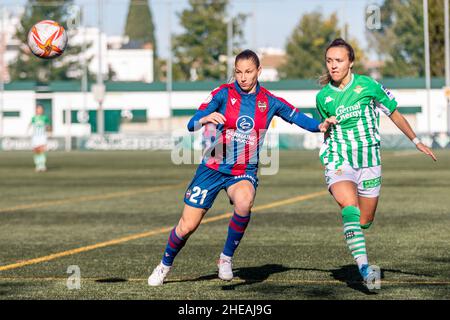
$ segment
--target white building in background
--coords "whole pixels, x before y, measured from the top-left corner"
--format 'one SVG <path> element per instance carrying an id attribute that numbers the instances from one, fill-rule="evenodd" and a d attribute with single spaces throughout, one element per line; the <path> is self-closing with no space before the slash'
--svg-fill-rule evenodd
<path id="1" fill-rule="evenodd" d="M 103 32 L 99 43 L 98 28 L 88 27 L 90 28 L 78 28 L 74 34 L 69 39 L 69 45 L 79 45 L 86 44 L 86 49 L 80 53 L 80 60 L 84 60 L 89 61 L 88 65 L 88 69 L 91 73 L 96 74 L 99 67 L 99 44 L 102 54 L 102 61 L 101 65 L 102 73 L 105 77 L 110 73 L 114 74 L 111 80 L 118 81 L 129 81 L 154 82 L 153 72 L 153 64 L 154 55 L 152 47 L 136 48 L 129 48 L 127 37 L 117 36 L 108 36 Z"/>
<path id="2" fill-rule="evenodd" d="M 259 78 L 260 81 L 276 81 L 280 80 L 279 74 L 277 69 L 286 61 L 286 53 L 283 49 L 269 47 L 267 48 L 261 48 L 256 51 L 260 59 L 261 64 L 262 68 L 262 72 Z"/>
<path id="3" fill-rule="evenodd" d="M 2 78 L 4 82 L 10 82 L 10 77 L 9 72 L 7 66 L 17 58 L 19 46 L 23 43 L 19 40 L 14 38 L 16 30 L 20 24 L 20 16 L 7 8 L 8 7 L 4 7 L 0 9 L 0 60 L 3 60 L 0 64 L 4 66 L 4 70 L 0 70 Z M 24 11 L 22 9 L 20 12 Z"/>
<path id="4" fill-rule="evenodd" d="M 132 81 L 153 82 L 153 62 L 154 56 L 153 49 L 147 46 L 143 48 L 137 47 L 131 48 L 127 48 L 128 38 L 120 36 L 112 36 L 102 33 L 100 43 L 99 38 L 98 29 L 93 27 L 80 27 L 73 30 L 67 30 L 68 34 L 68 46 L 87 44 L 86 48 L 82 50 L 78 57 L 69 57 L 72 59 L 82 62 L 86 59 L 89 71 L 93 74 L 97 74 L 99 66 L 99 45 L 101 46 L 102 58 L 102 63 L 101 67 L 102 73 L 105 77 L 110 73 L 114 75 L 112 80 L 119 81 Z M 21 46 L 26 44 L 14 37 L 16 30 L 20 25 L 20 16 L 23 10 L 17 10 L 13 11 L 0 7 L 0 59 L 3 59 L 3 65 L 5 66 L 2 71 L 4 82 L 10 82 L 10 76 L 7 66 L 16 60 Z M 83 69 L 73 71 L 72 76 L 81 76 Z M 64 55 L 60 59 L 68 59 Z"/>

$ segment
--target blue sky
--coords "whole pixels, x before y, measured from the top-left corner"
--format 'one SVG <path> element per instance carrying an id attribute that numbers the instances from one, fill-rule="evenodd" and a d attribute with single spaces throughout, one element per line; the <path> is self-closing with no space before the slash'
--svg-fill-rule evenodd
<path id="1" fill-rule="evenodd" d="M 240 13 L 251 14 L 244 25 L 245 47 L 254 49 L 264 47 L 284 48 L 292 31 L 299 22 L 302 15 L 306 13 L 318 10 L 327 16 L 336 11 L 342 24 L 346 22 L 349 26 L 349 37 L 357 38 L 362 47 L 367 49 L 367 43 L 365 35 L 365 12 L 367 5 L 381 2 L 378 0 L 231 0 L 231 10 L 233 15 Z M 168 23 L 169 19 L 168 6 L 168 0 L 149 0 L 156 29 L 156 38 L 160 57 L 168 57 Z M 103 0 L 104 14 L 104 30 L 111 35 L 119 35 L 123 33 L 128 7 L 128 0 Z M 83 6 L 86 13 L 86 24 L 92 26 L 97 25 L 97 0 L 75 0 L 76 5 Z M 171 24 L 173 33 L 179 33 L 183 30 L 179 25 L 176 13 L 188 7 L 188 0 L 171 0 L 172 4 Z M 27 0 L 0 0 L 0 5 L 12 6 L 23 5 Z"/>

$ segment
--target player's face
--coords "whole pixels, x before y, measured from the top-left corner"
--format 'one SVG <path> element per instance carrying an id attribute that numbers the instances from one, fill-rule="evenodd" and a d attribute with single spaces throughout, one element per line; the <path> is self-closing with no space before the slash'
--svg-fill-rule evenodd
<path id="1" fill-rule="evenodd" d="M 256 64 L 252 60 L 248 59 L 241 59 L 236 62 L 235 67 L 235 77 L 239 85 L 242 90 L 249 93 L 253 93 L 256 89 L 257 81 L 261 71 L 261 67 L 257 68 Z"/>
<path id="2" fill-rule="evenodd" d="M 353 64 L 349 59 L 349 55 L 347 49 L 342 47 L 331 47 L 326 53 L 326 65 L 329 73 L 333 81 L 338 83 L 342 81 L 349 73 Z"/>
<path id="3" fill-rule="evenodd" d="M 44 112 L 43 108 L 40 106 L 39 105 L 36 109 L 36 114 L 38 115 L 42 115 Z"/>

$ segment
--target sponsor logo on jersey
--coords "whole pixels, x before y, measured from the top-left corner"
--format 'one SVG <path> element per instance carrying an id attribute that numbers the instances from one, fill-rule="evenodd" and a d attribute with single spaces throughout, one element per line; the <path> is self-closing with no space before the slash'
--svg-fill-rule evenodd
<path id="1" fill-rule="evenodd" d="M 245 178 L 250 180 L 253 182 L 251 183 L 256 183 L 255 177 L 252 176 L 247 174 L 242 174 L 244 175 L 238 175 L 234 177 L 234 180 L 241 179 Z"/>
<path id="2" fill-rule="evenodd" d="M 359 85 L 355 87 L 354 92 L 357 92 L 355 93 L 359 94 L 366 88 L 364 88 Z"/>
<path id="3" fill-rule="evenodd" d="M 252 146 L 256 144 L 257 140 L 257 134 L 252 134 L 254 127 L 254 120 L 250 117 L 245 115 L 240 117 L 236 120 L 236 126 L 237 130 L 230 129 L 226 130 L 226 141 L 234 141 L 239 143 L 243 143 Z"/>
<path id="4" fill-rule="evenodd" d="M 264 112 L 266 110 L 267 106 L 266 102 L 262 101 L 258 101 L 257 103 L 259 111 L 262 112 Z"/>
<path id="5" fill-rule="evenodd" d="M 346 119 L 356 117 L 356 118 L 360 118 L 362 116 L 362 112 L 360 103 L 359 101 L 356 105 L 348 106 L 348 107 L 343 105 L 339 106 L 336 110 L 336 117 L 338 121 L 339 122 Z"/>
<path id="6" fill-rule="evenodd" d="M 238 131 L 240 131 L 244 133 L 247 133 L 251 131 L 254 127 L 254 120 L 250 117 L 245 115 L 240 117 L 239 117 L 236 122 L 236 126 Z"/>
<path id="7" fill-rule="evenodd" d="M 394 98 L 393 94 L 386 88 L 382 85 L 381 86 L 382 89 L 389 98 L 391 100 L 395 99 Z"/>
<path id="8" fill-rule="evenodd" d="M 325 104 L 326 104 L 334 100 L 331 96 L 327 96 L 325 100 Z"/>

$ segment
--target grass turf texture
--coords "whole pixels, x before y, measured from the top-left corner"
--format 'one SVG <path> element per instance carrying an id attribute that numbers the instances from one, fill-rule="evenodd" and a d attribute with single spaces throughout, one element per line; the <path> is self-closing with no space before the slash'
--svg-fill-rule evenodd
<path id="1" fill-rule="evenodd" d="M 381 197 L 374 225 L 365 232 L 370 263 L 380 266 L 382 271 L 381 290 L 369 294 L 361 284 L 357 269 L 344 242 L 339 208 L 327 192 L 305 200 L 285 203 L 279 201 L 326 190 L 322 171 L 316 152 L 301 152 L 287 151 L 281 153 L 279 173 L 273 176 L 261 176 L 255 204 L 255 210 L 245 236 L 235 256 L 235 279 L 229 283 L 217 279 L 215 264 L 225 240 L 229 218 L 219 216 L 233 211 L 223 191 L 204 219 L 219 217 L 200 226 L 179 255 L 165 285 L 157 288 L 147 286 L 147 276 L 160 260 L 171 228 L 179 220 L 185 188 L 193 176 L 196 165 L 175 166 L 171 164 L 169 152 L 92 152 L 50 153 L 48 159 L 49 172 L 35 174 L 31 153 L 0 153 L 0 160 L 0 253 L 0 268 L 12 265 L 11 269 L 0 271 L 0 299 L 328 299 L 450 299 L 450 293 L 450 151 L 437 151 L 438 162 L 434 163 L 427 156 L 409 152 L 383 152 L 383 179 Z M 66 285 L 69 265 L 78 265 L 81 271 L 81 290 L 68 290 Z M 119 244 L 111 244 L 78 253 L 69 251 L 115 239 L 123 239 Z M 124 238 L 148 231 L 156 231 L 149 235 L 131 239 Z M 44 261 L 27 265 L 20 264 L 42 256 Z M 48 255 L 67 251 L 66 255 L 49 260 Z"/>

